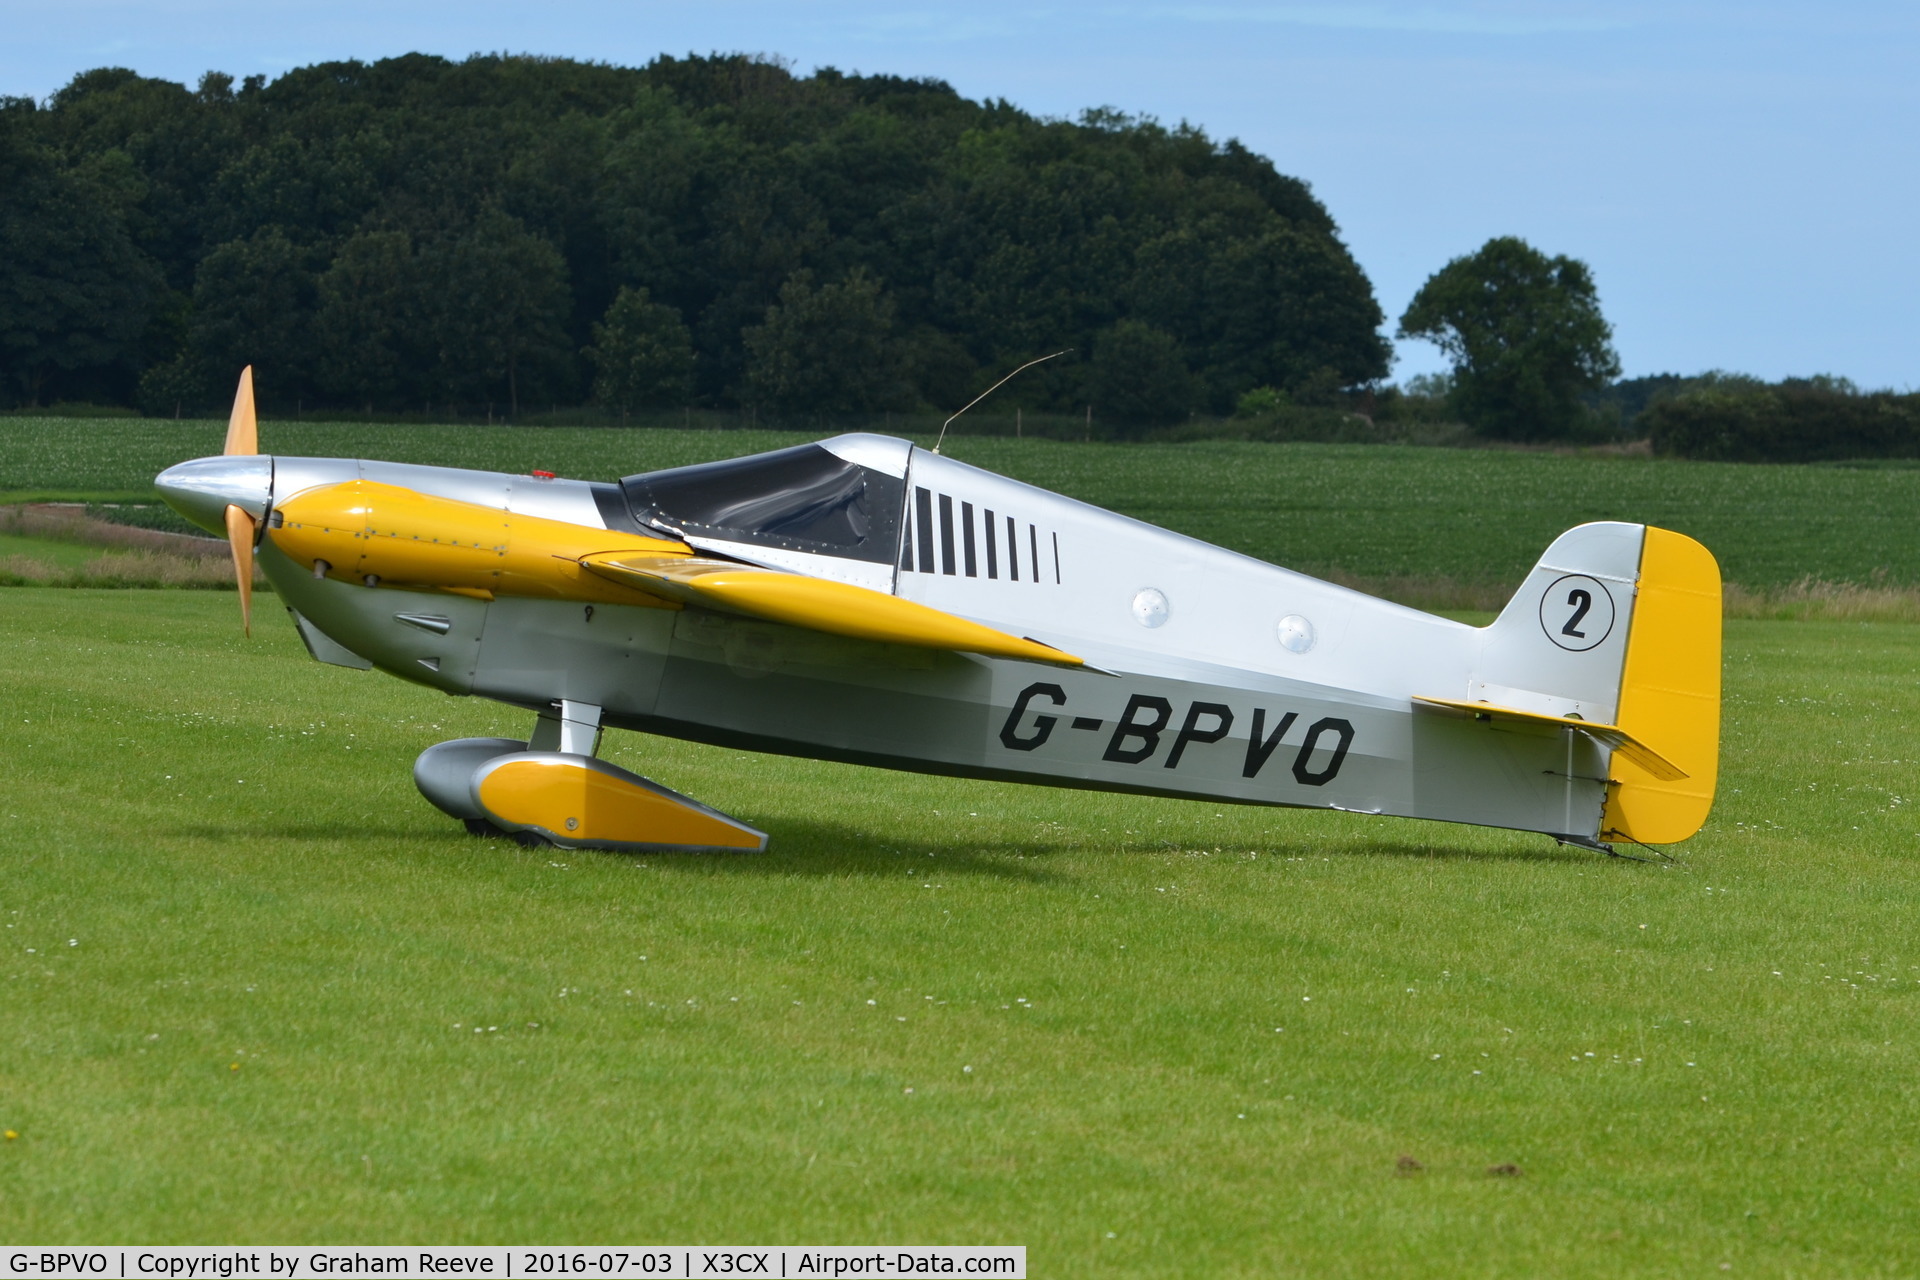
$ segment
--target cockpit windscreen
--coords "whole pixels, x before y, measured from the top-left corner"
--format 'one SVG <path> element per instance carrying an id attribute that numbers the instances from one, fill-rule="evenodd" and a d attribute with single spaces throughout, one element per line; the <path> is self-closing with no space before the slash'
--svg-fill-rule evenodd
<path id="1" fill-rule="evenodd" d="M 758 455 L 638 475 L 620 482 L 628 503 L 638 522 L 693 535 L 889 564 L 897 557 L 900 520 L 905 498 L 905 481 L 848 461 L 814 443 Z"/>

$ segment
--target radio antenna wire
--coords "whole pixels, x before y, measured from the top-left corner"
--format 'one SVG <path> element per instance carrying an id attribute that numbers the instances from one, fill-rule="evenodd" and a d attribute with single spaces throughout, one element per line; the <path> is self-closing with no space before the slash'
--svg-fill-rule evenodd
<path id="1" fill-rule="evenodd" d="M 1028 368 L 1074 350 L 1070 348 L 1031 360 L 1004 376 L 944 422 L 931 452 L 939 456 L 947 427 L 960 416 L 986 398 L 1001 386 Z"/>

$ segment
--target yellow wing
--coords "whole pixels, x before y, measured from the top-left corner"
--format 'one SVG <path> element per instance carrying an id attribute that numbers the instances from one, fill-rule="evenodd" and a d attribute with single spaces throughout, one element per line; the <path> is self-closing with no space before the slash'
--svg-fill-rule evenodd
<path id="1" fill-rule="evenodd" d="M 1088 669 L 1083 659 L 1037 641 L 1003 632 L 949 613 L 863 587 L 708 558 L 601 552 L 580 558 L 580 565 L 597 575 L 669 600 L 731 612 L 852 638 L 1028 661 L 1062 667 Z"/>

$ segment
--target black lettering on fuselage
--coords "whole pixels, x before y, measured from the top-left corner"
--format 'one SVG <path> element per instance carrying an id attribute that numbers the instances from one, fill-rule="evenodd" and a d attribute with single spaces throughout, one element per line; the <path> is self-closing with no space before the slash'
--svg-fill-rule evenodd
<path id="1" fill-rule="evenodd" d="M 1065 714 L 1067 695 L 1061 684 L 1037 681 L 1021 690 L 999 732 L 999 740 L 1009 751 L 1034 752 L 1049 742 L 1055 728 L 1065 719 L 1075 731 L 1099 731 L 1105 722 L 1100 718 Z M 1166 696 L 1132 693 L 1101 755 L 1106 762 L 1139 765 L 1153 758 L 1173 721 L 1174 705 Z M 1341 771 L 1356 733 L 1353 724 L 1345 718 L 1323 717 L 1309 726 L 1289 768 L 1296 782 L 1304 786 L 1325 786 Z M 1162 767 L 1172 769 L 1182 766 L 1189 746 L 1216 744 L 1229 736 L 1237 716 L 1225 703 L 1196 701 L 1190 702 Z M 1257 778 L 1300 716 L 1294 712 L 1281 713 L 1270 733 L 1267 728 L 1268 709 L 1254 708 L 1241 772 L 1244 779 Z M 1043 714 L 1037 703 L 1062 714 Z"/>
<path id="2" fill-rule="evenodd" d="M 1245 762 L 1243 766 L 1243 778 L 1255 778 L 1297 718 L 1297 713 L 1287 712 L 1282 717 L 1271 735 L 1263 737 L 1266 713 L 1265 708 L 1256 708 L 1253 713 L 1252 730 L 1248 740 Z"/>
<path id="3" fill-rule="evenodd" d="M 1211 744 L 1226 736 L 1233 722 L 1233 714 L 1225 704 L 1207 702 L 1194 702 L 1190 706 L 1164 767 L 1176 769 L 1189 743 Z M 1203 716 L 1213 717 L 1214 725 L 1202 730 L 1198 725 Z"/>
<path id="4" fill-rule="evenodd" d="M 1029 736 L 1021 737 L 1018 732 L 1019 724 L 1034 699 L 1045 696 L 1054 706 L 1064 705 L 1067 695 L 1058 684 L 1039 682 L 1027 686 L 1019 695 L 999 734 L 1000 742 L 1009 749 L 1019 751 L 1033 751 L 1046 743 L 1059 717 L 1040 715 L 1035 718 L 1033 731 Z"/>
<path id="5" fill-rule="evenodd" d="M 1310 728 L 1292 766 L 1292 774 L 1301 785 L 1320 786 L 1330 782 L 1339 772 L 1352 742 L 1354 730 L 1350 722 L 1342 718 L 1327 717 L 1315 722 Z M 1318 772 L 1310 768 L 1310 760 L 1322 734 L 1332 732 L 1337 740 L 1332 749 L 1332 755 Z"/>
<path id="6" fill-rule="evenodd" d="M 1102 758 L 1111 762 L 1137 764 L 1149 758 L 1158 747 L 1161 733 L 1167 727 L 1172 715 L 1172 705 L 1166 698 L 1155 695 L 1133 694 Z M 1155 718 L 1151 722 L 1135 720 L 1137 712 L 1149 709 L 1154 712 Z M 1128 739 L 1140 739 L 1139 747 L 1122 747 Z"/>

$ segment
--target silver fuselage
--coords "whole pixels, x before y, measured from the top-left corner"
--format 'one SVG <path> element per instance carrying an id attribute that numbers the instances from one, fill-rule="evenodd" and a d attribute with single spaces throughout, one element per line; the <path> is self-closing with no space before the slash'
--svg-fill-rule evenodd
<path id="1" fill-rule="evenodd" d="M 1404 608 L 943 458 L 899 440 L 857 435 L 823 443 L 905 481 L 899 552 L 883 565 L 684 535 L 702 553 L 865 585 L 1080 655 L 1098 672 L 856 640 L 693 607 L 674 609 L 508 597 L 490 599 L 321 579 L 262 540 L 258 561 L 321 660 L 374 667 L 418 684 L 540 710 L 562 700 L 597 706 L 614 726 L 757 750 L 925 772 L 1257 804 L 1329 808 L 1518 828 L 1591 842 L 1606 802 L 1607 752 L 1584 735 L 1529 725 L 1494 726 L 1416 711 L 1413 697 L 1486 698 L 1606 723 L 1614 714 L 1642 527 L 1619 524 L 1582 525 L 1557 541 L 1496 623 L 1483 629 Z M 268 470 L 265 493 L 207 482 L 208 502 L 254 502 L 262 518 L 275 502 L 320 485 L 363 478 L 499 509 L 604 530 L 609 485 L 370 461 L 277 457 L 248 464 Z M 1570 566 L 1617 586 L 1609 635 L 1573 654 L 1539 639 L 1543 594 Z"/>

